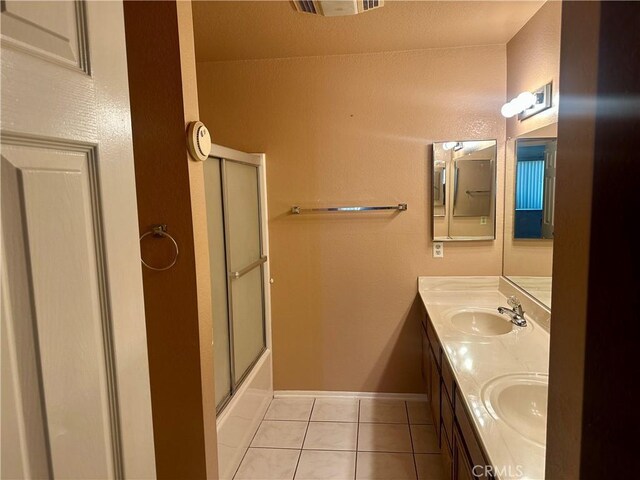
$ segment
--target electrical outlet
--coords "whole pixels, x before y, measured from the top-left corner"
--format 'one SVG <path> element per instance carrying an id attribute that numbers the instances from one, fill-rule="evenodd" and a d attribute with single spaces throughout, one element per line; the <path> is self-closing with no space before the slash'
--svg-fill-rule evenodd
<path id="1" fill-rule="evenodd" d="M 443 258 L 444 254 L 443 249 L 443 242 L 433 242 L 433 257 L 436 258 Z"/>
<path id="2" fill-rule="evenodd" d="M 487 217 L 485 216 L 481 216 L 480 219 L 480 224 L 482 225 L 486 225 L 487 223 Z"/>

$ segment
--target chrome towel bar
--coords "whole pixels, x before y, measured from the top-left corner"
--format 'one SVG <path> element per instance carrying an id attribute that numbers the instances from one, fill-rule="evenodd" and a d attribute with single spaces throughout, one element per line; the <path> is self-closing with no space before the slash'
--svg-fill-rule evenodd
<path id="1" fill-rule="evenodd" d="M 230 272 L 229 273 L 229 277 L 237 279 L 238 278 L 239 278 L 253 269 L 258 266 L 266 262 L 267 260 L 267 256 L 261 256 L 259 259 L 249 265 L 238 271 Z"/>
<path id="2" fill-rule="evenodd" d="M 491 193 L 491 190 L 467 190 L 464 192 L 468 195 L 487 195 Z"/>
<path id="3" fill-rule="evenodd" d="M 302 208 L 298 206 L 294 206 L 290 209 L 292 214 L 314 213 L 331 212 L 352 212 L 371 211 L 394 210 L 401 212 L 406 211 L 408 207 L 406 203 L 402 203 L 397 205 L 383 206 L 346 206 L 336 207 L 314 208 Z"/>

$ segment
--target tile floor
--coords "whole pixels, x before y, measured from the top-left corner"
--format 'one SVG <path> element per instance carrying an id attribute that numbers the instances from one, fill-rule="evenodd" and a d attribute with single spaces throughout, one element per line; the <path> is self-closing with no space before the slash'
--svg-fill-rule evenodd
<path id="1" fill-rule="evenodd" d="M 444 475 L 435 432 L 427 403 L 397 400 L 363 399 L 332 397 L 311 398 L 301 397 L 286 397 L 273 400 L 235 475 L 236 480 L 332 479 L 341 480 L 368 479 L 391 480 L 417 479 L 422 480 L 444 480 Z"/>

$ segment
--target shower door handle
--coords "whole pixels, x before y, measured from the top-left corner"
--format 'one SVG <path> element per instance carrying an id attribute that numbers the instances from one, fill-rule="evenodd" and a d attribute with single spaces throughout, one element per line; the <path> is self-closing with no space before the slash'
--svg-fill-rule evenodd
<path id="1" fill-rule="evenodd" d="M 235 279 L 239 278 L 245 274 L 252 270 L 256 267 L 263 264 L 267 261 L 267 256 L 261 256 L 258 260 L 252 263 L 239 271 L 229 272 L 229 277 Z"/>

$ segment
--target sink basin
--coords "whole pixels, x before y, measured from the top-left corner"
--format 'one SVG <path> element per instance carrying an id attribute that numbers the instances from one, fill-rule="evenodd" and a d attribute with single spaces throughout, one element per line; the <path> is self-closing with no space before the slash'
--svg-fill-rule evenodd
<path id="1" fill-rule="evenodd" d="M 511 332 L 513 325 L 507 316 L 498 314 L 494 309 L 469 308 L 467 309 L 457 310 L 449 315 L 449 319 L 453 326 L 463 332 L 474 335 L 481 336 L 490 336 L 503 335 Z"/>
<path id="2" fill-rule="evenodd" d="M 544 446 L 546 442 L 547 404 L 548 378 L 546 374 L 533 374 L 515 374 L 499 377 L 487 383 L 483 389 L 482 398 L 487 409 L 494 418 L 503 422 L 522 436 L 540 446 Z"/>

